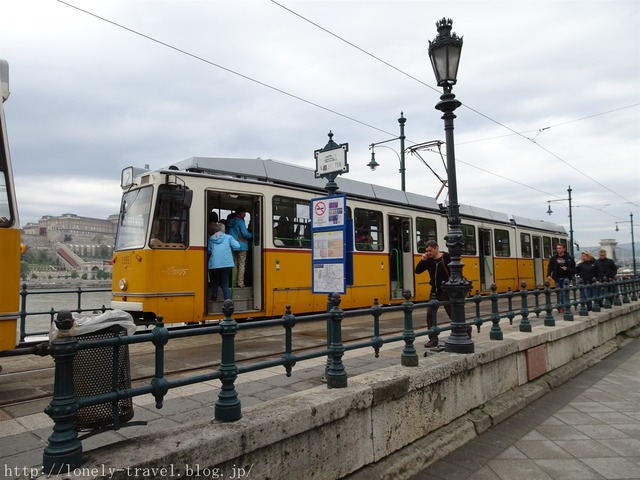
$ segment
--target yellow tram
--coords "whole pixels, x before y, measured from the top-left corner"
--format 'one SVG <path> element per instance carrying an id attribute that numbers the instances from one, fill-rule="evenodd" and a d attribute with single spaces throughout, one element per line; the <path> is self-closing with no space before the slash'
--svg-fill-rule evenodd
<path id="1" fill-rule="evenodd" d="M 245 220 L 252 233 L 243 288 L 235 287 L 232 291 L 236 318 L 255 318 L 281 316 L 289 304 L 295 314 L 326 311 L 327 295 L 312 293 L 311 224 L 310 201 L 325 194 L 325 180 L 315 178 L 313 170 L 272 160 L 194 157 L 156 171 L 129 167 L 122 171 L 121 186 L 123 190 L 113 262 L 112 307 L 128 311 L 139 321 L 152 321 L 160 314 L 167 323 L 196 322 L 221 318 L 222 301 L 210 302 L 207 274 L 207 223 L 223 219 L 242 206 L 247 212 Z M 413 274 L 427 240 L 434 239 L 446 250 L 444 238 L 447 232 L 447 211 L 432 198 L 340 177 L 337 181 L 340 190 L 347 197 L 347 287 L 340 307 L 344 309 L 367 307 L 377 298 L 381 304 L 401 303 L 403 290 L 412 291 L 412 301 L 427 301 L 429 293 L 428 276 Z M 552 254 L 553 244 L 568 242 L 564 227 L 545 222 L 517 217 L 461 204 L 462 229 L 465 237 L 463 256 L 465 277 L 473 284 L 471 294 L 488 292 L 494 282 L 500 291 L 519 290 L 523 280 L 529 289 L 543 284 L 547 260 Z"/>
<path id="2" fill-rule="evenodd" d="M 19 342 L 19 332 L 18 328 L 20 257 L 21 250 L 19 221 L 16 203 L 15 191 L 7 137 L 7 133 L 3 105 L 9 96 L 8 63 L 4 60 L 0 60 L 0 92 L 2 99 L 0 106 L 0 250 L 3 254 L 2 259 L 2 275 L 0 275 L 0 351 L 15 348 Z"/>

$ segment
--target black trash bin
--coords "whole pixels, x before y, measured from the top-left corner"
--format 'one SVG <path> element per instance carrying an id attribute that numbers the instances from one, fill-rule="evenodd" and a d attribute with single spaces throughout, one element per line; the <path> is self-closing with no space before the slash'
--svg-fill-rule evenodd
<path id="1" fill-rule="evenodd" d="M 130 362 L 128 345 L 81 349 L 77 351 L 73 364 L 74 392 L 78 399 L 100 395 L 114 391 L 131 388 Z M 80 343 L 89 340 L 96 340 L 128 335 L 135 333 L 135 325 L 131 316 L 124 311 L 112 310 L 96 316 L 87 317 L 73 314 L 74 324 L 68 334 L 76 337 Z M 134 414 L 132 398 L 124 399 L 83 407 L 78 410 L 75 425 L 77 431 L 107 427 L 114 424 L 118 415 L 120 426 L 132 419 Z M 52 332 L 54 338 L 58 332 Z"/>

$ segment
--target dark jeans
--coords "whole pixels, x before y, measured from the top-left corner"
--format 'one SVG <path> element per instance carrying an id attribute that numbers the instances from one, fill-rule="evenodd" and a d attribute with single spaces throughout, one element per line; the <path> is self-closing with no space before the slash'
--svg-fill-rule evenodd
<path id="1" fill-rule="evenodd" d="M 222 288 L 223 296 L 225 300 L 231 298 L 229 286 L 229 281 L 231 273 L 233 267 L 223 267 L 225 268 L 209 269 L 209 275 L 212 287 L 212 294 L 211 299 L 216 302 L 217 298 L 218 288 L 220 287 Z"/>
<path id="2" fill-rule="evenodd" d="M 439 302 L 447 302 L 442 305 L 450 319 L 451 319 L 451 306 L 449 302 L 449 298 L 447 294 L 443 292 L 439 292 L 432 296 L 433 299 L 434 295 Z M 427 327 L 431 328 L 437 325 L 435 321 L 434 322 L 432 308 L 428 307 L 426 313 L 426 319 Z M 434 339 L 439 336 L 436 334 L 429 334 L 429 339 Z"/>
<path id="3" fill-rule="evenodd" d="M 570 293 L 567 294 L 567 298 L 565 298 L 565 293 L 563 289 L 569 284 L 570 280 L 569 278 L 557 278 L 556 283 L 557 299 L 559 307 L 557 308 L 566 308 L 565 304 L 570 300 Z"/>

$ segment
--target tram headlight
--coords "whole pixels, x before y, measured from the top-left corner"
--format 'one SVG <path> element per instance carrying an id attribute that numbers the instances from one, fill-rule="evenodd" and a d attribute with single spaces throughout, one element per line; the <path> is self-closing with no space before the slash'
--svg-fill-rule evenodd
<path id="1" fill-rule="evenodd" d="M 122 291 L 126 291 L 128 286 L 126 279 L 122 278 L 121 278 L 118 283 L 119 289 Z"/>

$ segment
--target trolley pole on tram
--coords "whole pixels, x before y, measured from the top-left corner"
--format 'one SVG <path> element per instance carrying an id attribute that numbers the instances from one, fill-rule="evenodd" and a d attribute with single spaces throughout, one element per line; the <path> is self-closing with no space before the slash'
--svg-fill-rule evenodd
<path id="1" fill-rule="evenodd" d="M 467 332 L 467 326 L 465 320 L 465 298 L 471 287 L 471 283 L 464 278 L 461 257 L 464 239 L 460 226 L 460 222 L 453 132 L 454 128 L 455 111 L 461 104 L 452 92 L 452 87 L 456 84 L 457 71 L 463 42 L 463 38 L 451 33 L 452 20 L 443 18 L 436 23 L 438 34 L 434 40 L 429 42 L 429 56 L 438 84 L 444 92 L 435 108 L 443 113 L 447 158 L 447 173 L 449 193 L 448 219 L 449 230 L 445 238 L 451 259 L 450 268 L 450 277 L 443 287 L 449 298 L 451 309 L 451 333 L 445 342 L 445 351 L 456 353 L 474 353 L 474 344 Z"/>

